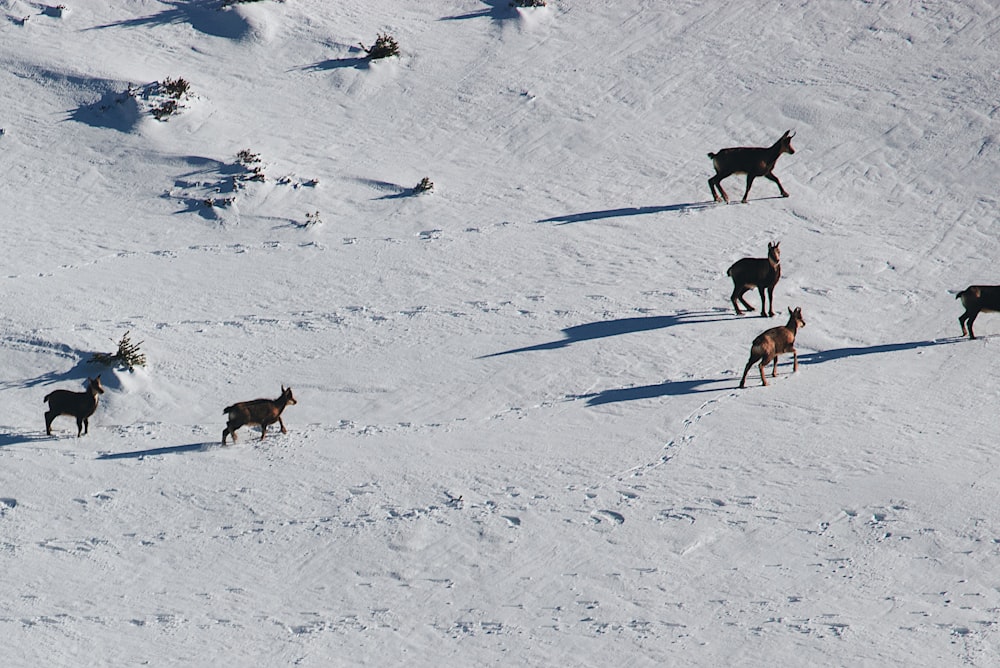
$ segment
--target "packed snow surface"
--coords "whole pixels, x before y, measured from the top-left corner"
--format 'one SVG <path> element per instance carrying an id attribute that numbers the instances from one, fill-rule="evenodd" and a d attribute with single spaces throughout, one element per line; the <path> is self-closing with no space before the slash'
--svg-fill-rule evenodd
<path id="1" fill-rule="evenodd" d="M 995 665 L 1000 652 L 999 316 L 980 316 L 974 341 L 960 336 L 958 291 L 971 284 L 1000 284 L 997 176 L 1000 172 L 1000 8 L 989 0 L 788 2 L 550 0 L 544 8 L 510 8 L 507 0 L 295 0 L 229 4 L 214 0 L 75 1 L 67 6 L 0 0 L 0 211 L 4 248 L 0 330 L 0 652 L 4 666 L 776 666 Z M 732 146 L 769 146 L 788 129 L 796 135 L 773 169 L 790 196 L 758 177 L 744 205 L 742 175 L 724 180 L 732 205 L 711 201 L 709 152 Z M 741 257 L 763 257 L 772 240 L 782 249 L 775 318 L 733 312 L 727 268 Z M 787 354 L 765 388 L 755 367 L 738 387 L 755 335 L 784 323 L 789 308 L 802 307 L 797 374 Z M 299 400 L 282 414 L 289 432 L 242 427 L 235 444 L 220 445 L 230 403 L 278 396 L 285 385 Z M 43 397 L 57 388 L 78 391 L 99 372 L 106 390 L 83 438 L 66 416 L 45 436 Z M 128 333 L 148 359 L 133 371 L 89 363 Z M 366 59 L 380 33 L 398 41 L 398 57 Z"/>

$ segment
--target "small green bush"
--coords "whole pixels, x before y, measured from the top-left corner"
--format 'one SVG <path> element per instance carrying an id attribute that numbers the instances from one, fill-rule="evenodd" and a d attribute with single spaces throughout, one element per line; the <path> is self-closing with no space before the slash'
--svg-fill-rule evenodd
<path id="1" fill-rule="evenodd" d="M 385 58 L 399 55 L 399 46 L 395 39 L 390 35 L 383 33 L 379 33 L 375 42 L 371 48 L 365 47 L 363 43 L 359 44 L 366 53 L 368 59 L 372 60 Z"/>
<path id="2" fill-rule="evenodd" d="M 113 353 L 95 353 L 88 362 L 93 363 L 97 363 L 112 367 L 117 366 L 124 366 L 131 372 L 137 366 L 145 366 L 146 362 L 145 354 L 138 352 L 142 342 L 134 344 L 130 341 L 128 330 L 119 342 L 117 352 Z"/>

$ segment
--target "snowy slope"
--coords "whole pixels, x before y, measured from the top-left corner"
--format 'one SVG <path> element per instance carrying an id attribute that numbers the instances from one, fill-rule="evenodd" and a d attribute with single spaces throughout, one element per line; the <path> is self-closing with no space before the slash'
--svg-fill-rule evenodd
<path id="1" fill-rule="evenodd" d="M 6 247 L 0 341 L 0 568 L 0 627 L 5 665 L 321 666 L 338 665 L 993 665 L 998 649 L 1000 514 L 996 509 L 997 316 L 979 318 L 976 341 L 959 339 L 957 291 L 972 283 L 995 283 L 1000 9 L 985 1 L 788 3 L 550 1 L 546 8 L 512 10 L 504 0 L 265 1 L 220 9 L 217 1 L 49 4 L 0 0 L 0 211 Z M 797 135 L 775 169 L 791 197 L 758 178 L 747 205 L 711 203 L 707 152 L 738 145 L 769 145 L 787 128 Z M 762 257 L 771 240 L 781 240 L 783 272 L 774 320 L 733 314 L 726 268 L 742 256 Z M 752 339 L 796 305 L 804 310 L 797 375 L 785 357 L 771 386 L 737 389 Z M 286 434 L 243 428 L 236 446 L 219 446 L 228 403 L 278 393 L 282 383 L 295 389 Z M 108 390 L 83 439 L 66 416 L 45 436 L 42 397 L 55 388 L 75 389 L 99 370 Z M 190 81 L 192 96 L 164 123 L 148 114 L 150 100 L 126 95 L 172 77 Z M 127 330 L 150 360 L 134 373 L 87 364 L 93 352 L 109 352 Z M 361 48 L 385 31 L 399 40 L 400 57 L 368 63 Z M 266 180 L 250 182 L 237 154 L 258 153 Z M 412 192 L 424 176 L 434 182 L 433 193 Z M 741 176 L 724 183 L 738 202 Z"/>

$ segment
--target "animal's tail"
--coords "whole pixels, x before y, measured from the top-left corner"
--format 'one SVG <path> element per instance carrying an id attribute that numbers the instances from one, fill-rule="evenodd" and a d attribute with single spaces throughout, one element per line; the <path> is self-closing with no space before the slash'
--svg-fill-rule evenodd
<path id="1" fill-rule="evenodd" d="M 966 295 L 975 298 L 979 298 L 980 294 L 979 290 L 973 287 L 961 291 L 956 294 L 956 299 L 960 299 L 964 301 Z"/>
<path id="2" fill-rule="evenodd" d="M 710 151 L 707 155 L 709 159 L 714 160 L 715 160 L 716 156 L 716 154 L 711 152 Z"/>
<path id="3" fill-rule="evenodd" d="M 732 271 L 733 267 L 732 266 L 728 269 L 727 270 L 727 276 L 732 276 Z"/>
<path id="4" fill-rule="evenodd" d="M 53 393 L 48 393 L 43 399 L 43 403 L 48 403 Z"/>
<path id="5" fill-rule="evenodd" d="M 227 414 L 231 412 L 234 408 L 236 406 L 232 405 L 223 409 L 223 414 Z"/>

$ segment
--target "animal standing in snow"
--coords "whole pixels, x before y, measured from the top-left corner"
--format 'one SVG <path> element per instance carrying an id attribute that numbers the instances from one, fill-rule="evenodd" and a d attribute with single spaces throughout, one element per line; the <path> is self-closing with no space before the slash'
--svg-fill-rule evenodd
<path id="1" fill-rule="evenodd" d="M 762 302 L 761 316 L 774 316 L 773 305 L 773 291 L 781 275 L 779 242 L 768 243 L 768 254 L 766 258 L 743 258 L 734 263 L 727 271 L 727 275 L 731 276 L 735 287 L 730 298 L 738 316 L 742 314 L 737 300 L 742 303 L 748 312 L 754 311 L 753 307 L 743 298 L 743 294 L 752 287 L 757 287 Z M 766 309 L 765 289 L 770 300 L 770 309 Z"/>
<path id="2" fill-rule="evenodd" d="M 791 352 L 793 356 L 793 372 L 797 371 L 797 352 L 794 346 L 797 329 L 806 325 L 802 317 L 801 308 L 797 307 L 793 310 L 788 308 L 790 316 L 787 325 L 769 329 L 757 336 L 752 343 L 749 360 L 746 365 L 742 379 L 739 387 L 744 389 L 747 375 L 751 367 L 755 362 L 759 361 L 760 374 L 763 386 L 767 384 L 764 370 L 767 364 L 773 362 L 772 378 L 777 376 L 777 359 L 779 355 Z"/>
<path id="3" fill-rule="evenodd" d="M 778 187 L 782 197 L 789 196 L 773 172 L 776 161 L 783 153 L 794 154 L 795 150 L 790 143 L 795 134 L 788 130 L 772 147 L 745 147 L 725 148 L 715 153 L 707 153 L 712 162 L 717 174 L 708 180 L 714 201 L 720 201 L 719 194 L 726 203 L 730 202 L 728 196 L 721 186 L 721 180 L 731 175 L 741 173 L 746 175 L 747 183 L 742 203 L 746 203 L 751 186 L 756 177 L 763 176 L 774 182 Z"/>
<path id="4" fill-rule="evenodd" d="M 78 438 L 83 433 L 89 433 L 89 417 L 94 414 L 99 402 L 99 395 L 105 393 L 98 374 L 94 379 L 88 379 L 86 392 L 76 392 L 65 390 L 55 390 L 44 397 L 43 401 L 49 404 L 49 410 L 45 412 L 46 431 L 47 435 L 52 435 L 51 426 L 54 419 L 61 415 L 69 415 L 76 418 L 78 429 Z"/>
<path id="5" fill-rule="evenodd" d="M 261 427 L 261 441 L 265 436 L 269 425 L 278 422 L 282 433 L 287 433 L 281 414 L 287 405 L 297 403 L 290 388 L 285 388 L 282 384 L 281 395 L 276 399 L 258 399 L 234 404 L 224 408 L 224 414 L 228 414 L 228 422 L 222 436 L 222 445 L 226 444 L 227 435 L 232 435 L 233 442 L 237 441 L 236 430 L 247 424 L 255 424 Z"/>
<path id="6" fill-rule="evenodd" d="M 959 318 L 963 337 L 968 331 L 969 339 L 976 339 L 973 330 L 973 323 L 981 311 L 993 312 L 1000 311 L 1000 286 L 971 285 L 956 295 L 966 310 Z"/>

